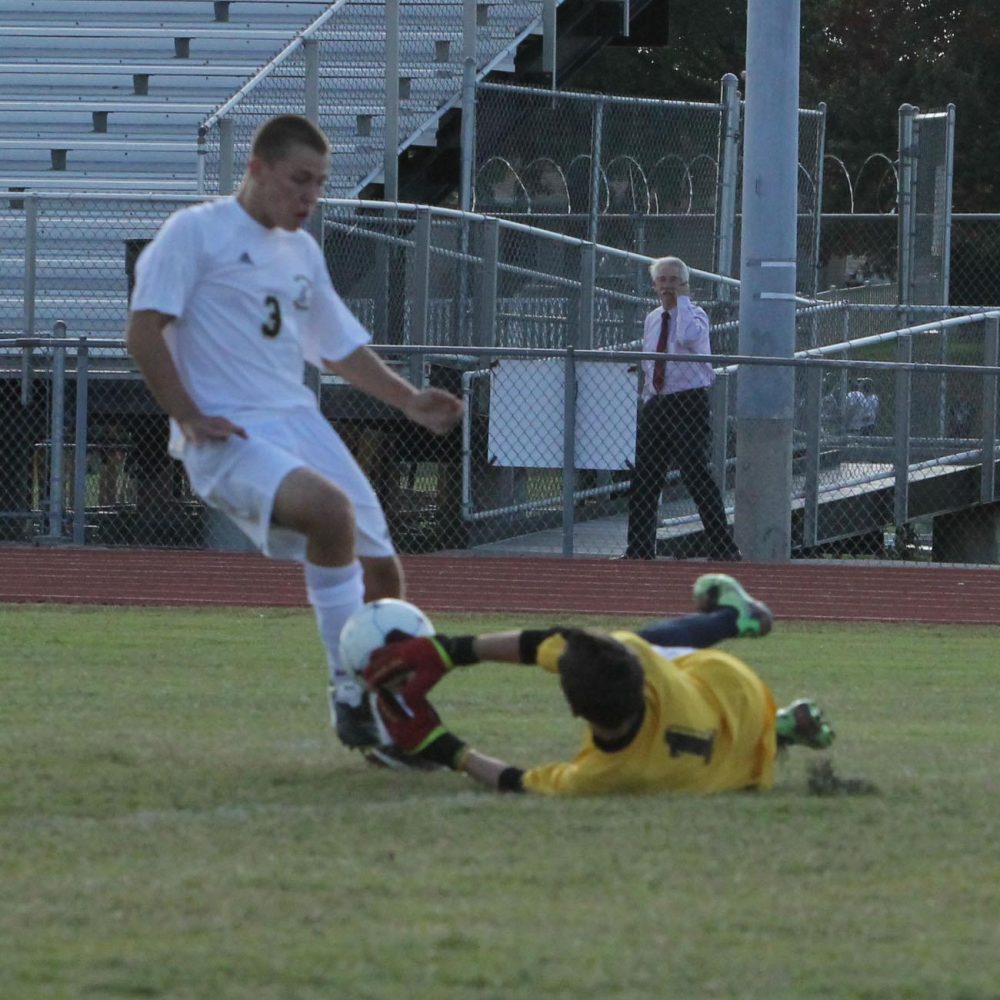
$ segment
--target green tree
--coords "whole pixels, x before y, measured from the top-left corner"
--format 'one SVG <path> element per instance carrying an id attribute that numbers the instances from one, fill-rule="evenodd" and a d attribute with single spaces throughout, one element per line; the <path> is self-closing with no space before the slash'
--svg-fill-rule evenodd
<path id="1" fill-rule="evenodd" d="M 828 106 L 828 149 L 856 168 L 872 151 L 896 155 L 898 108 L 903 102 L 918 105 L 923 111 L 942 110 L 951 102 L 957 108 L 955 209 L 987 211 L 1000 208 L 1000 193 L 995 178 L 995 164 L 1000 144 L 992 124 L 996 99 L 1000 98 L 1000 36 L 992 0 L 886 0 L 877 6 L 842 0 L 803 0 L 801 93 L 805 105 L 825 99 Z"/>
<path id="2" fill-rule="evenodd" d="M 854 174 L 872 152 L 896 157 L 899 105 L 910 102 L 925 111 L 944 109 L 949 102 L 957 107 L 955 210 L 1000 211 L 1000 183 L 996 179 L 1000 137 L 993 121 L 1000 98 L 1000 31 L 995 0 L 887 0 L 876 3 L 855 0 L 802 0 L 800 101 L 809 108 L 824 100 L 828 107 L 827 151 L 840 157 Z M 659 49 L 609 47 L 573 78 L 572 86 L 643 96 L 692 100 L 717 100 L 721 76 L 728 71 L 739 75 L 745 66 L 746 0 L 669 0 L 669 44 Z"/>

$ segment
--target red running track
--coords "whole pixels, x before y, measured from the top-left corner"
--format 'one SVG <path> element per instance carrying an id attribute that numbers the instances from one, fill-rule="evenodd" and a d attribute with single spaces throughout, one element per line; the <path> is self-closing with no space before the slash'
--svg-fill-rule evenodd
<path id="1" fill-rule="evenodd" d="M 996 567 L 968 568 L 851 562 L 798 562 L 782 565 L 745 563 L 738 565 L 675 561 L 629 562 L 587 558 L 481 556 L 464 554 L 404 556 L 409 598 L 428 611 L 575 612 L 645 616 L 681 614 L 691 610 L 690 587 L 697 574 L 713 570 L 735 571 L 753 594 L 768 603 L 778 618 L 862 621 L 909 621 L 948 624 L 1000 625 L 1000 571 Z M 301 570 L 296 563 L 270 561 L 257 554 L 151 549 L 51 548 L 18 546 L 0 548 L 0 602 L 70 603 L 169 606 L 307 606 Z"/>

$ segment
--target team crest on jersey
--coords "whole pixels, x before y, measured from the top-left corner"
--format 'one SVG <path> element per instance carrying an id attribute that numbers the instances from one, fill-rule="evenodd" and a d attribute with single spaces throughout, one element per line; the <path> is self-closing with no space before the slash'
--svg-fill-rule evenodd
<path id="1" fill-rule="evenodd" d="M 308 310 L 310 306 L 312 290 L 312 282 L 304 275 L 299 274 L 294 276 L 294 280 L 298 286 L 298 290 L 293 302 L 293 306 L 299 310 Z"/>

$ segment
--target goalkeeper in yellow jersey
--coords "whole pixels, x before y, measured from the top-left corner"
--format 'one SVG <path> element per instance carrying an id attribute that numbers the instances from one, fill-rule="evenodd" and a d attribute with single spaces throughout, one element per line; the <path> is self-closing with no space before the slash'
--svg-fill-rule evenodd
<path id="1" fill-rule="evenodd" d="M 804 698 L 778 712 L 771 691 L 751 669 L 734 656 L 711 648 L 714 643 L 739 636 L 764 636 L 774 620 L 766 606 L 750 597 L 735 579 L 723 574 L 706 574 L 695 582 L 694 595 L 698 613 L 656 623 L 637 632 L 602 632 L 586 629 L 523 630 L 474 636 L 415 638 L 389 644 L 374 652 L 364 673 L 389 738 L 402 750 L 433 766 L 449 767 L 499 791 L 568 795 L 671 792 L 703 793 L 771 787 L 777 748 L 797 744 L 825 750 L 835 735 L 818 707 Z M 588 724 L 581 747 L 572 759 L 524 769 L 478 752 L 448 730 L 427 698 L 428 691 L 452 668 L 487 661 L 535 664 L 558 675 L 569 710 Z"/>

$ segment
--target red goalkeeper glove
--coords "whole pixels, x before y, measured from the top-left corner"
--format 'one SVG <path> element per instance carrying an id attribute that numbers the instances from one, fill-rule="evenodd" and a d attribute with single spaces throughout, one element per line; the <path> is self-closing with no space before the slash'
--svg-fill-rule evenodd
<path id="1" fill-rule="evenodd" d="M 478 662 L 472 636 L 450 637 L 439 634 L 432 637 L 401 638 L 373 651 L 362 674 L 373 696 L 375 710 L 380 722 L 393 743 L 405 752 L 446 767 L 459 768 L 466 745 L 447 729 L 426 697 L 427 692 L 454 666 Z"/>
<path id="2" fill-rule="evenodd" d="M 467 746 L 446 728 L 437 712 L 422 691 L 414 694 L 408 688 L 392 691 L 378 687 L 375 691 L 375 710 L 383 726 L 394 744 L 406 753 L 438 765 L 458 770 L 461 766 Z"/>
<path id="3" fill-rule="evenodd" d="M 371 690 L 381 689 L 395 691 L 405 688 L 408 698 L 414 699 L 427 693 L 455 664 L 448 648 L 449 642 L 447 636 L 435 636 L 404 639 L 392 642 L 373 651 L 362 673 L 365 680 Z"/>
<path id="4" fill-rule="evenodd" d="M 437 712 L 422 692 L 413 693 L 407 688 L 403 690 L 389 690 L 385 688 L 375 688 L 375 704 L 379 715 L 394 745 L 411 754 L 416 754 L 446 730 Z"/>

